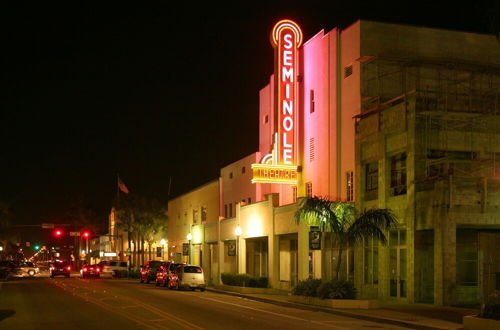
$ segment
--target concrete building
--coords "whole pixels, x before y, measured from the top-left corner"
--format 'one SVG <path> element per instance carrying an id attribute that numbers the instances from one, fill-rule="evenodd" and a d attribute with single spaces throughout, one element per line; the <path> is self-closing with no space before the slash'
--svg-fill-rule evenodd
<path id="1" fill-rule="evenodd" d="M 343 30 L 321 31 L 298 48 L 297 99 L 297 164 L 300 170 L 296 184 L 252 183 L 252 165 L 275 153 L 278 118 L 276 114 L 277 90 L 275 76 L 271 75 L 269 84 L 260 90 L 259 129 L 259 150 L 223 168 L 219 179 L 169 202 L 169 249 L 171 257 L 209 267 L 210 281 L 218 283 L 222 272 L 236 272 L 267 277 L 272 288 L 288 290 L 300 280 L 310 277 L 331 279 L 336 262 L 336 249 L 330 234 L 322 234 L 320 250 L 311 244 L 310 237 L 315 229 L 292 222 L 299 198 L 307 196 L 327 196 L 333 200 L 354 201 L 359 209 L 376 207 L 393 209 L 400 222 L 399 229 L 389 233 L 389 247 L 367 239 L 364 245 L 346 249 L 340 277 L 354 281 L 360 297 L 445 305 L 477 303 L 500 281 L 500 257 L 493 246 L 500 226 L 496 158 L 498 154 L 498 123 L 500 48 L 494 36 L 382 23 L 361 20 Z M 196 213 L 205 205 L 209 213 L 206 223 L 198 221 Z M 188 244 L 188 255 L 182 255 L 182 244 Z"/>
<path id="2" fill-rule="evenodd" d="M 356 188 L 357 206 L 361 209 L 375 207 L 392 209 L 397 213 L 401 229 L 390 233 L 389 247 L 380 247 L 378 254 L 378 279 L 366 278 L 366 272 L 356 272 L 356 283 L 363 296 L 401 299 L 405 301 L 452 305 L 477 304 L 500 283 L 500 255 L 494 247 L 500 237 L 499 180 L 497 157 L 500 150 L 500 106 L 498 99 L 500 92 L 500 46 L 493 36 L 470 33 L 369 22 L 361 22 L 362 31 L 361 76 L 361 114 L 357 116 L 356 135 Z"/>

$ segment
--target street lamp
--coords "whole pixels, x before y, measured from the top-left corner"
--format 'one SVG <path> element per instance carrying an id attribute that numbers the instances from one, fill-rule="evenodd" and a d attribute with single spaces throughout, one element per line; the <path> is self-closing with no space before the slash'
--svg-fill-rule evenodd
<path id="1" fill-rule="evenodd" d="M 162 247 L 162 260 L 164 260 L 164 248 L 166 244 L 166 240 L 165 239 L 161 239 L 160 244 Z"/>
<path id="2" fill-rule="evenodd" d="M 242 232 L 242 230 L 240 226 L 238 225 L 235 230 L 235 234 L 237 238 L 236 251 L 237 269 L 237 273 L 239 273 L 239 237 L 241 236 Z"/>
<path id="3" fill-rule="evenodd" d="M 191 262 L 191 246 L 192 234 L 190 233 L 188 233 L 187 238 L 189 244 L 188 247 L 189 245 L 188 261 L 189 265 Z"/>

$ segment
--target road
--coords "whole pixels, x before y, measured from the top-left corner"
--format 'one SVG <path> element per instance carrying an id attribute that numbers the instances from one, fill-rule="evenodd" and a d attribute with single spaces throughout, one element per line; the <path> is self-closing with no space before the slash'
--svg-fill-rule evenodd
<path id="1" fill-rule="evenodd" d="M 330 314 L 286 307 L 210 292 L 174 291 L 157 287 L 153 284 L 139 284 L 138 281 L 109 279 L 88 279 L 84 280 L 74 277 L 68 279 L 60 277 L 53 279 L 39 277 L 18 279 L 6 282 L 0 282 L 0 329 L 174 329 L 324 329 L 366 329 L 370 328 L 385 329 L 405 329 L 396 326 L 386 325 Z"/>

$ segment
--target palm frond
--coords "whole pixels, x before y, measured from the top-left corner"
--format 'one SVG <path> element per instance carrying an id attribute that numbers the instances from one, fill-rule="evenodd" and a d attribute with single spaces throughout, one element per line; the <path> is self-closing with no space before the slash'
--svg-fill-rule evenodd
<path id="1" fill-rule="evenodd" d="M 297 224 L 304 223 L 311 225 L 315 225 L 319 226 L 321 231 L 336 231 L 339 223 L 334 211 L 334 202 L 333 202 L 326 198 L 315 196 L 313 197 L 304 198 L 300 203 L 299 208 L 294 215 L 294 220 Z"/>
<path id="2" fill-rule="evenodd" d="M 384 233 L 386 231 L 397 226 L 397 220 L 393 212 L 388 209 L 371 209 L 363 211 L 359 217 L 353 222 L 348 232 L 348 240 L 352 243 L 360 243 L 364 238 L 371 237 L 379 240 L 383 244 L 387 244 L 387 239 Z"/>

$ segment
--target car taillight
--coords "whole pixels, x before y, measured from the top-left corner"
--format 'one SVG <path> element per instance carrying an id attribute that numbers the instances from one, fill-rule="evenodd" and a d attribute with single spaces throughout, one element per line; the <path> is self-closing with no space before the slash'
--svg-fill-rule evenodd
<path id="1" fill-rule="evenodd" d="M 86 272 L 87 270 L 87 268 L 83 268 L 83 271 Z"/>
<path id="2" fill-rule="evenodd" d="M 68 271 L 71 270 L 71 266 L 68 266 L 67 269 Z"/>
<path id="3" fill-rule="evenodd" d="M 100 272 L 100 269 L 98 268 L 96 268 L 96 272 Z"/>

